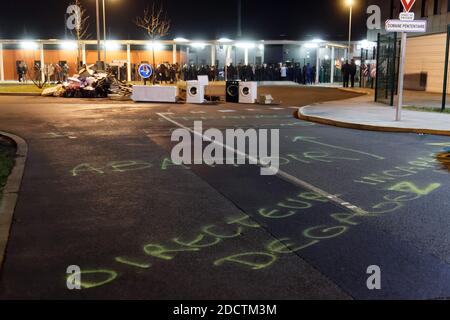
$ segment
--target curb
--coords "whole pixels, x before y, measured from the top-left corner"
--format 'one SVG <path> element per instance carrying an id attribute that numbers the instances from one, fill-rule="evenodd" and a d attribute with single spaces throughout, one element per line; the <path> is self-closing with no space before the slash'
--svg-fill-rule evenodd
<path id="1" fill-rule="evenodd" d="M 4 189 L 0 206 L 0 270 L 2 266 L 5 258 L 7 244 L 13 219 L 14 211 L 18 198 L 28 152 L 28 146 L 24 139 L 18 136 L 8 133 L 0 131 L 0 135 L 4 136 L 14 141 L 17 147 L 16 153 L 15 164 L 8 179 Z"/>
<path id="2" fill-rule="evenodd" d="M 35 93 L 27 92 L 23 93 L 17 92 L 19 93 L 14 93 L 0 92 L 0 96 L 41 96 L 41 94 L 39 93 Z"/>
<path id="3" fill-rule="evenodd" d="M 359 90 L 350 88 L 346 88 L 338 87 L 340 88 L 336 88 L 341 91 L 354 93 L 364 95 L 372 95 L 373 91 L 365 90 Z"/>
<path id="4" fill-rule="evenodd" d="M 428 129 L 406 128 L 390 127 L 369 125 L 354 123 L 333 120 L 325 118 L 318 117 L 305 115 L 302 111 L 304 108 L 311 107 L 311 105 L 300 108 L 297 112 L 297 118 L 301 120 L 339 127 L 351 129 L 363 130 L 368 131 L 388 132 L 399 133 L 407 133 L 424 134 L 433 135 L 450 136 L 450 131 Z"/>

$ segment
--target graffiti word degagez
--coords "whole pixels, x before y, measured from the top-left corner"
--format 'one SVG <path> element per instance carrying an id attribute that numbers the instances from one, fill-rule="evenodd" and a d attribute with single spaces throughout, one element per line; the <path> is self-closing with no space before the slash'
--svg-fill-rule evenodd
<path id="1" fill-rule="evenodd" d="M 196 318 L 206 318 L 210 315 L 225 316 L 239 316 L 254 315 L 277 316 L 277 305 L 218 305 L 214 307 L 192 306 L 181 304 L 174 307 L 170 311 L 171 316 L 196 316 Z"/>

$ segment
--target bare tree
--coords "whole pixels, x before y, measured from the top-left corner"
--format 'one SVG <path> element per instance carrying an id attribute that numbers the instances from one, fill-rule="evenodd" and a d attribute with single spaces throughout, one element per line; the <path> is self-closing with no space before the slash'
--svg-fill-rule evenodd
<path id="1" fill-rule="evenodd" d="M 92 36 L 89 32 L 89 24 L 88 22 L 90 17 L 89 17 L 85 8 L 81 4 L 81 0 L 76 0 L 73 4 L 79 8 L 79 11 L 76 13 L 75 22 L 76 20 L 75 27 L 72 31 L 72 33 L 75 37 L 77 42 L 77 71 L 80 67 L 80 63 L 83 59 L 82 46 L 82 40 L 87 40 Z M 86 63 L 86 61 L 83 62 Z"/>
<path id="2" fill-rule="evenodd" d="M 33 67 L 33 73 L 31 79 L 34 85 L 40 89 L 43 89 L 45 85 L 46 85 L 48 81 L 48 77 L 46 77 L 45 72 L 45 66 L 43 66 L 39 64 L 36 63 Z"/>
<path id="3" fill-rule="evenodd" d="M 143 17 L 137 17 L 134 21 L 137 27 L 144 29 L 152 42 L 152 52 L 153 66 L 156 70 L 155 55 L 155 46 L 154 42 L 159 39 L 168 35 L 171 27 L 171 22 L 168 18 L 166 13 L 162 5 L 153 3 L 152 8 L 145 9 Z M 154 79 L 155 82 L 155 76 Z"/>

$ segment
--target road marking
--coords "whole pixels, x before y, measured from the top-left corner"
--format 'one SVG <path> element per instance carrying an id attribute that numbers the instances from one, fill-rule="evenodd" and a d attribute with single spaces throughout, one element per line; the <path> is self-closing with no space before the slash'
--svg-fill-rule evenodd
<path id="1" fill-rule="evenodd" d="M 204 111 L 190 111 L 191 114 L 206 114 L 206 112 Z"/>
<path id="2" fill-rule="evenodd" d="M 450 147 L 450 143 L 427 143 L 427 145 L 434 146 L 446 147 Z"/>
<path id="3" fill-rule="evenodd" d="M 244 110 L 251 111 L 258 111 L 255 109 L 246 109 Z"/>
<path id="4" fill-rule="evenodd" d="M 269 109 L 273 110 L 284 110 L 284 108 L 275 107 L 273 107 Z"/>
<path id="5" fill-rule="evenodd" d="M 61 138 L 66 137 L 65 135 L 53 132 L 48 133 L 46 135 L 50 136 L 52 138 Z"/>
<path id="6" fill-rule="evenodd" d="M 218 110 L 219 112 L 224 113 L 232 113 L 237 111 L 234 110 Z"/>
<path id="7" fill-rule="evenodd" d="M 301 141 L 305 141 L 311 143 L 332 148 L 351 152 L 361 154 L 375 158 L 379 160 L 384 160 L 385 158 L 384 157 L 369 153 L 353 149 L 346 148 L 344 147 L 336 146 L 320 142 L 315 140 L 316 138 L 300 136 L 293 138 L 293 142 Z"/>
<path id="8" fill-rule="evenodd" d="M 286 181 L 295 185 L 309 190 L 323 197 L 328 198 L 331 202 L 352 211 L 356 214 L 361 215 L 369 214 L 361 208 L 341 199 L 337 196 L 329 193 L 315 186 L 281 170 L 277 171 L 276 176 Z M 253 162 L 256 162 L 258 166 L 266 168 L 269 166 L 267 164 L 263 164 L 260 160 L 253 157 L 249 155 L 227 145 L 212 139 L 204 134 L 197 132 L 190 128 L 185 126 L 174 120 L 168 117 L 166 113 L 155 113 L 159 116 L 169 122 L 200 137 L 205 141 L 213 143 L 221 147 L 231 151 L 238 155 L 243 156 L 247 159 Z"/>

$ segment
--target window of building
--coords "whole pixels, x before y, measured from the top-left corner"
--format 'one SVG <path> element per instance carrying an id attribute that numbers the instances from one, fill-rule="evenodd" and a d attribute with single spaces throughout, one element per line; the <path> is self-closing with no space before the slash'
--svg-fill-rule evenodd
<path id="1" fill-rule="evenodd" d="M 439 7 L 440 3 L 440 0 L 434 0 L 434 3 L 433 14 L 436 15 L 440 14 L 440 7 L 439 9 L 440 5 Z"/>
<path id="2" fill-rule="evenodd" d="M 423 17 L 427 17 L 428 15 L 428 4 L 429 0 L 422 0 L 421 15 Z"/>

